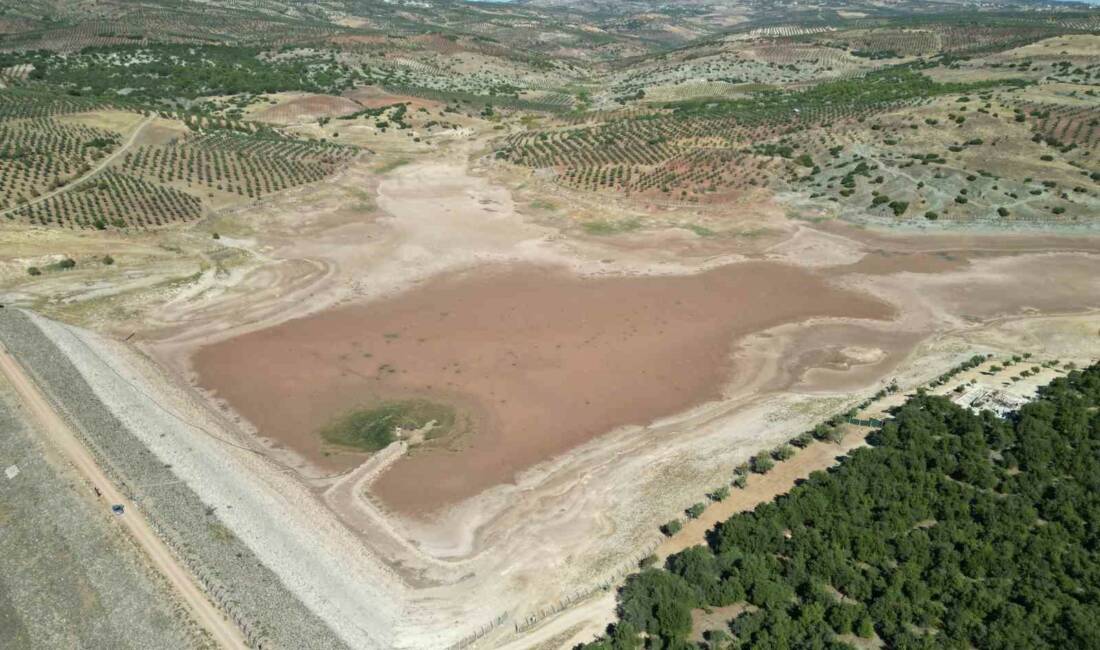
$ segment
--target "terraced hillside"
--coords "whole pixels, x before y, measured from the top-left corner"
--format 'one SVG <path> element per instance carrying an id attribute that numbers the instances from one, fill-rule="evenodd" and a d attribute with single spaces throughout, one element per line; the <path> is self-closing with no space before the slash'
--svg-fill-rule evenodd
<path id="1" fill-rule="evenodd" d="M 577 191 L 613 193 L 650 203 L 712 205 L 776 195 L 805 213 L 895 224 L 899 221 L 1002 224 L 1081 224 L 1091 222 L 1100 201 L 1096 138 L 1100 115 L 1093 78 L 1100 72 L 1100 38 L 1090 33 L 1096 16 L 1057 20 L 1005 15 L 984 26 L 957 19 L 882 21 L 794 33 L 759 28 L 652 57 L 611 76 L 615 81 L 595 103 L 619 108 L 509 135 L 499 143 L 496 157 Z"/>
<path id="2" fill-rule="evenodd" d="M 73 228 L 152 228 L 194 221 L 215 207 L 253 199 L 324 179 L 341 169 L 361 153 L 357 147 L 284 136 L 263 123 L 242 123 L 223 118 L 183 115 L 186 121 L 157 117 L 137 106 L 115 108 L 97 100 L 85 100 L 36 89 L 0 89 L 0 115 L 0 216 L 9 221 Z"/>

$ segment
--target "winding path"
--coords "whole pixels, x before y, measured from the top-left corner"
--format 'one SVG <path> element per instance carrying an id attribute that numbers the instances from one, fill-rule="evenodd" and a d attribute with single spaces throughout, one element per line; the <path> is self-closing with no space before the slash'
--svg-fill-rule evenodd
<path id="1" fill-rule="evenodd" d="M 0 217 L 4 216 L 45 201 L 59 194 L 66 192 L 102 171 L 130 148 L 135 142 L 145 127 L 153 121 L 154 116 L 147 116 L 137 126 L 122 145 L 84 174 L 68 183 L 29 201 L 0 211 Z"/>
<path id="2" fill-rule="evenodd" d="M 142 513 L 124 497 L 98 466 L 91 454 L 8 350 L 0 345 L 0 372 L 7 377 L 24 405 L 50 443 L 63 453 L 81 475 L 101 492 L 104 504 L 126 504 L 126 513 L 115 520 L 123 527 L 142 550 L 155 569 L 161 574 L 190 612 L 196 622 L 208 632 L 218 647 L 243 650 L 248 647 L 240 632 L 204 594 L 190 574 L 155 533 Z"/>

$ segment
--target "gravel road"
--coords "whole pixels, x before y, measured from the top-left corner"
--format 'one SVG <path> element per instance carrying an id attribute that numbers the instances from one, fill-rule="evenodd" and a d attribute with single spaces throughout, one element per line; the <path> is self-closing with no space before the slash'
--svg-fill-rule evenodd
<path id="1" fill-rule="evenodd" d="M 0 373 L 4 374 L 15 389 L 30 418 L 37 424 L 44 437 L 71 462 L 78 473 L 100 491 L 105 504 L 130 505 L 129 511 L 117 518 L 117 522 L 139 546 L 147 558 L 179 598 L 184 602 L 195 619 L 215 641 L 219 647 L 233 649 L 246 647 L 239 630 L 231 623 L 227 622 L 221 612 L 206 597 L 191 575 L 156 534 L 139 508 L 134 508 L 96 464 L 92 456 L 67 424 L 7 350 L 0 348 Z"/>
<path id="2" fill-rule="evenodd" d="M 32 426 L 27 408 L 19 402 L 11 386 L 0 376 L 0 486 L 0 645 L 9 650 L 44 648 L 93 648 L 188 650 L 213 647 L 213 643 L 194 622 L 160 577 L 144 562 L 140 552 L 111 514 L 105 499 L 97 499 L 90 486 L 37 428 Z"/>
<path id="3" fill-rule="evenodd" d="M 136 502 L 162 540 L 183 560 L 206 592 L 242 631 L 249 646 L 269 648 L 342 648 L 350 646 L 332 630 L 335 622 L 322 621 L 302 600 L 325 596 L 308 590 L 318 580 L 329 579 L 340 587 L 359 576 L 348 570 L 343 578 L 332 576 L 335 568 L 318 562 L 316 548 L 310 548 L 308 535 L 279 515 L 286 515 L 289 503 L 249 504 L 256 491 L 272 502 L 279 499 L 269 488 L 248 491 L 236 482 L 248 472 L 232 466 L 225 445 L 193 439 L 179 430 L 183 423 L 148 419 L 146 409 L 133 403 L 147 398 L 123 394 L 131 403 L 105 405 L 102 392 L 125 393 L 127 384 L 68 328 L 17 310 L 0 309 L 0 342 L 21 362 L 61 416 L 79 434 L 99 466 L 129 501 Z M 363 648 L 386 647 L 386 643 L 373 640 L 361 629 L 343 633 Z M 200 497 L 189 485 L 205 486 L 207 492 Z M 374 615 L 393 613 L 381 602 Z M 345 610 L 349 621 L 359 628 L 351 612 Z M 252 538 L 250 544 L 241 538 L 242 533 Z M 94 390 L 85 375 L 93 376 Z"/>

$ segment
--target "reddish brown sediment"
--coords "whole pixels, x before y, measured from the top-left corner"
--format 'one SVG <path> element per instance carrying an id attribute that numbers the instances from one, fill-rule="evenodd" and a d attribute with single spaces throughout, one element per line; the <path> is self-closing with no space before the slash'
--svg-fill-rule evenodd
<path id="1" fill-rule="evenodd" d="M 781 324 L 821 317 L 885 319 L 893 308 L 871 296 L 835 286 L 802 268 L 771 262 L 748 262 L 693 275 L 585 279 L 550 269 L 526 266 L 479 271 L 433 280 L 393 298 L 331 310 L 201 348 L 193 360 L 201 384 L 222 398 L 267 436 L 326 468 L 343 469 L 360 462 L 364 456 L 325 449 L 317 432 L 337 414 L 375 400 L 415 395 L 450 403 L 471 420 L 470 432 L 458 439 L 415 449 L 380 477 L 373 489 L 390 508 L 407 513 L 426 513 L 512 479 L 516 473 L 620 426 L 646 423 L 719 397 L 729 379 L 731 346 L 740 337 Z"/>

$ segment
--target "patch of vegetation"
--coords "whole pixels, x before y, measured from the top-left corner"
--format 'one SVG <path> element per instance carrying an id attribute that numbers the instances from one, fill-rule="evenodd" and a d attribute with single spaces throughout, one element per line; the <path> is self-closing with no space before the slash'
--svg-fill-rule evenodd
<path id="1" fill-rule="evenodd" d="M 552 201 L 541 199 L 536 199 L 530 202 L 530 206 L 532 209 L 546 211 L 552 211 L 556 210 L 558 206 Z"/>
<path id="2" fill-rule="evenodd" d="M 302 50 L 292 58 L 275 56 L 261 48 L 214 45 L 147 44 L 126 46 L 90 47 L 75 53 L 62 54 L 38 50 L 21 53 L 14 63 L 33 65 L 36 73 L 34 81 L 66 89 L 69 95 L 120 98 L 155 103 L 175 103 L 181 98 L 234 95 L 245 93 L 255 95 L 285 91 L 338 92 L 366 79 L 363 71 L 338 63 L 322 53 L 308 55 Z"/>
<path id="3" fill-rule="evenodd" d="M 70 258 L 66 258 L 49 264 L 44 267 L 45 270 L 50 271 L 59 271 L 72 269 L 76 267 L 76 261 Z"/>
<path id="4" fill-rule="evenodd" d="M 374 171 L 379 174 L 384 174 L 394 170 L 411 162 L 408 158 L 395 158 L 382 163 L 376 166 Z"/>
<path id="5" fill-rule="evenodd" d="M 432 423 L 433 426 L 427 437 L 434 438 L 444 436 L 453 428 L 456 415 L 452 407 L 421 399 L 406 400 L 386 402 L 370 408 L 355 410 L 340 417 L 321 430 L 322 439 L 331 444 L 373 452 L 383 449 L 397 439 L 396 429 L 407 431 L 421 429 Z"/>
<path id="6" fill-rule="evenodd" d="M 681 227 L 684 227 L 700 237 L 712 237 L 718 234 L 714 230 L 698 224 L 687 224 Z"/>
<path id="7" fill-rule="evenodd" d="M 1019 80 L 985 81 L 966 83 L 941 83 L 933 80 L 908 64 L 872 71 L 859 78 L 823 82 L 804 91 L 797 92 L 781 91 L 762 93 L 754 97 L 740 100 L 687 102 L 669 106 L 680 116 L 697 115 L 713 116 L 731 114 L 743 121 L 752 122 L 786 119 L 799 115 L 806 116 L 830 110 L 834 107 L 844 107 L 848 114 L 858 114 L 860 107 L 883 106 L 941 95 L 970 92 L 998 86 L 1022 86 L 1027 83 Z"/>
<path id="8" fill-rule="evenodd" d="M 580 225 L 586 233 L 592 235 L 611 235 L 635 231 L 641 228 L 642 224 L 640 220 L 635 218 L 629 218 L 615 221 L 605 220 L 595 220 L 584 222 Z"/>

